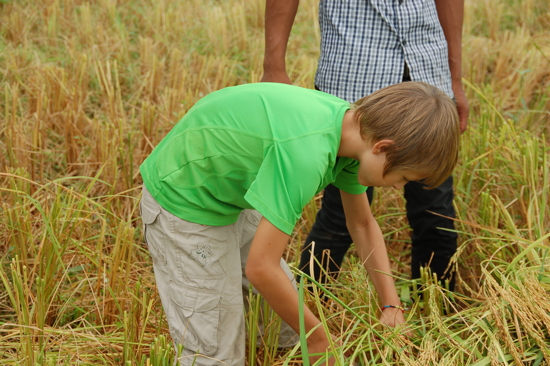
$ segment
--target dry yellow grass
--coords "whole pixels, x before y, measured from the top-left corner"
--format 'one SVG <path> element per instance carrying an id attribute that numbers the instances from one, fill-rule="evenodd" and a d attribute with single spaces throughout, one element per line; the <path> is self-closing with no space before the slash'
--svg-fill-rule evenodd
<path id="1" fill-rule="evenodd" d="M 0 0 L 0 261 L 0 363 L 12 365 L 100 364 L 105 365 L 166 364 L 171 356 L 170 342 L 160 335 L 168 334 L 153 279 L 150 260 L 142 241 L 137 206 L 140 185 L 139 164 L 166 133 L 197 100 L 211 91 L 232 85 L 259 81 L 263 56 L 263 0 L 97 0 Z M 472 110 L 469 129 L 462 138 L 461 164 L 455 175 L 460 249 L 455 261 L 460 271 L 459 293 L 450 299 L 426 274 L 424 294 L 409 293 L 408 266 L 410 249 L 402 199 L 398 192 L 380 191 L 374 208 L 387 238 L 401 294 L 413 304 L 409 319 L 415 335 L 411 340 L 375 326 L 376 301 L 361 269 L 352 255 L 346 265 L 341 284 L 332 287 L 346 306 L 335 303 L 321 308 L 315 298 L 306 298 L 326 319 L 326 326 L 345 336 L 345 344 L 362 364 L 451 365 L 550 364 L 550 261 L 549 257 L 550 209 L 549 197 L 550 167 L 550 8 L 547 0 L 500 0 L 476 2 L 467 0 L 464 31 L 464 79 Z M 319 44 L 315 0 L 302 0 L 288 49 L 288 72 L 297 85 L 312 87 Z M 314 200 L 304 212 L 287 255 L 290 263 L 296 260 L 296 251 L 314 218 L 318 203 Z M 290 353 L 250 347 L 258 363 L 284 365 Z"/>

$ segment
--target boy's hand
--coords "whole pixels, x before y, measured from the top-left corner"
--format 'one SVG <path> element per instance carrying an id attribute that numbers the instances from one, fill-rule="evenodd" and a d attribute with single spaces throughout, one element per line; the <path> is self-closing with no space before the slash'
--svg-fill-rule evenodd
<path id="1" fill-rule="evenodd" d="M 404 315 L 401 309 L 395 308 L 383 308 L 380 317 L 380 322 L 385 325 L 392 327 L 405 323 Z"/>
<path id="2" fill-rule="evenodd" d="M 281 267 L 280 262 L 290 236 L 277 228 L 264 217 L 260 222 L 251 246 L 245 271 L 248 279 L 268 303 L 274 311 L 294 329 L 296 333 L 300 334 L 300 322 L 299 307 L 304 307 L 303 319 L 306 333 L 312 330 L 307 340 L 309 353 L 325 354 L 330 343 L 320 322 L 307 306 L 299 302 L 298 293 Z M 334 358 L 330 358 L 325 365 L 334 366 Z M 309 357 L 313 362 L 321 357 Z"/>
<path id="3" fill-rule="evenodd" d="M 392 327 L 398 327 L 405 324 L 405 320 L 403 311 L 398 308 L 384 308 L 380 316 L 380 322 L 385 325 Z M 413 336 L 411 332 L 407 330 L 404 334 L 409 337 Z"/>
<path id="4" fill-rule="evenodd" d="M 311 334 L 307 341 L 308 345 L 308 354 L 322 354 L 319 356 L 310 356 L 309 359 L 311 365 L 318 361 L 326 352 L 330 345 L 325 333 L 319 328 Z M 335 364 L 334 357 L 330 357 L 324 364 L 325 365 L 331 366 Z M 336 337 L 331 334 L 332 339 L 334 343 L 339 343 Z M 316 333 L 320 336 L 316 339 Z"/>

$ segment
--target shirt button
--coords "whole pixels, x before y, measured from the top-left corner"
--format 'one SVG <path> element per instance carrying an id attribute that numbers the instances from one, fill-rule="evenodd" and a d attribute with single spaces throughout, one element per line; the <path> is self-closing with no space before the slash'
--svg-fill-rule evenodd
<path id="1" fill-rule="evenodd" d="M 403 46 L 406 46 L 407 45 L 407 41 L 405 40 L 403 40 L 402 43 Z"/>

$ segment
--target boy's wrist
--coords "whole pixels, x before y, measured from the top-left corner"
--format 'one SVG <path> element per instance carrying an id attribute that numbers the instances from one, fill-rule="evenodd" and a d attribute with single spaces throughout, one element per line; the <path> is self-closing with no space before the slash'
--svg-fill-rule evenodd
<path id="1" fill-rule="evenodd" d="M 399 303 L 400 304 L 393 304 L 383 305 L 381 309 L 383 311 L 387 309 L 395 309 L 399 310 L 403 313 L 409 309 L 403 306 L 403 305 Z"/>
<path id="2" fill-rule="evenodd" d="M 379 298 L 379 302 L 380 306 L 391 305 L 401 305 L 401 299 L 398 294 L 393 279 L 388 277 L 386 278 L 386 282 L 385 286 L 381 288 L 378 292 Z"/>
<path id="3" fill-rule="evenodd" d="M 328 344 L 328 339 L 326 334 L 322 325 L 318 325 L 311 333 L 308 337 L 307 339 L 308 345 L 311 341 L 311 344 L 315 344 L 324 343 Z"/>

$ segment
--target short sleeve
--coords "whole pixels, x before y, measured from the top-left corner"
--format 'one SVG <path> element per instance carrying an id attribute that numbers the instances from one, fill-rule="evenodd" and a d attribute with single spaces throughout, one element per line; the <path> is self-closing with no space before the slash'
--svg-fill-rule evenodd
<path id="1" fill-rule="evenodd" d="M 271 223 L 285 233 L 291 235 L 295 225 L 301 215 L 303 207 L 312 199 L 319 187 L 322 176 L 318 167 L 320 165 L 306 158 L 305 154 L 295 155 L 297 149 L 289 148 L 276 143 L 269 148 L 255 179 L 248 190 L 244 198 L 253 208 L 257 210 Z"/>
<path id="2" fill-rule="evenodd" d="M 337 174 L 335 182 L 334 180 L 333 185 L 342 190 L 348 193 L 353 194 L 359 194 L 364 193 L 367 189 L 367 187 L 360 185 L 358 181 L 358 176 L 359 162 L 349 158 L 350 162 Z"/>

